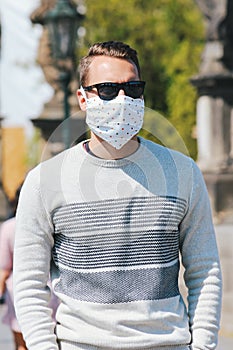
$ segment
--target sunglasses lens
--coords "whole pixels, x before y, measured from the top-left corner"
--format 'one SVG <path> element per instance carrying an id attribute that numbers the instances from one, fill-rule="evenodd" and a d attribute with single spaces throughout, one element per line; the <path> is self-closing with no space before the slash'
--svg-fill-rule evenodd
<path id="1" fill-rule="evenodd" d="M 141 83 L 136 83 L 130 84 L 125 86 L 124 90 L 126 95 L 133 98 L 139 98 L 143 95 L 144 89 L 144 84 L 140 82 Z"/>
<path id="2" fill-rule="evenodd" d="M 100 85 L 98 88 L 98 93 L 99 97 L 103 100 L 111 100 L 115 98 L 118 94 L 119 91 L 116 86 L 106 85 Z"/>

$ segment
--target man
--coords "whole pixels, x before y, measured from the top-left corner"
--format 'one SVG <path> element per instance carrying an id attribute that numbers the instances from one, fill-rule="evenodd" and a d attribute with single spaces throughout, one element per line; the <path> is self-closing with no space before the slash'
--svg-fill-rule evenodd
<path id="1" fill-rule="evenodd" d="M 15 248 L 15 295 L 18 318 L 29 350 L 115 349 L 192 350 L 216 349 L 221 303 L 221 272 L 207 193 L 200 171 L 190 158 L 137 136 L 142 125 L 144 105 L 143 99 L 144 83 L 140 79 L 140 70 L 136 51 L 121 42 L 106 42 L 93 45 L 87 56 L 81 60 L 80 69 L 81 86 L 77 93 L 80 106 L 87 113 L 86 120 L 91 130 L 91 138 L 43 163 L 30 172 L 22 190 L 17 216 L 17 228 Z M 55 331 L 48 306 L 49 292 L 46 285 L 50 272 L 54 291 L 60 300 Z M 179 291 L 178 285 L 179 263 L 179 252 L 185 269 L 184 279 L 189 291 L 187 310 Z"/>

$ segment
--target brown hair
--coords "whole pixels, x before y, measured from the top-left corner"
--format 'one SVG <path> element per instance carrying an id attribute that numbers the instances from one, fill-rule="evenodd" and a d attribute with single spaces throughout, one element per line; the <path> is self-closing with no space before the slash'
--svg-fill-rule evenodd
<path id="1" fill-rule="evenodd" d="M 114 41 L 107 41 L 109 42 L 96 43 L 90 47 L 87 55 L 80 60 L 79 70 L 80 80 L 80 85 L 85 86 L 87 80 L 87 76 L 89 71 L 89 67 L 92 61 L 95 56 L 108 56 L 112 57 L 121 58 L 129 61 L 135 65 L 137 69 L 140 78 L 140 69 L 139 62 L 137 56 L 137 51 L 133 49 L 128 45 L 122 42 Z"/>

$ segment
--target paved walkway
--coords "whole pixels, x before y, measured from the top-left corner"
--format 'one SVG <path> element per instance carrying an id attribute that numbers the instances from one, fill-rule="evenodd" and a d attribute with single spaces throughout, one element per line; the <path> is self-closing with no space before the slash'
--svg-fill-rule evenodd
<path id="1" fill-rule="evenodd" d="M 215 226 L 216 230 L 216 234 L 221 264 L 223 280 L 223 302 L 222 306 L 221 329 L 221 335 L 233 338 L 233 276 L 232 272 L 233 264 L 233 224 L 223 224 Z M 233 343 L 230 349 L 233 350 Z"/>
<path id="2" fill-rule="evenodd" d="M 4 309 L 4 306 L 2 305 L 0 305 L 0 350 L 14 350 L 12 339 L 12 336 L 10 331 L 9 328 L 4 325 L 3 325 L 1 321 Z"/>

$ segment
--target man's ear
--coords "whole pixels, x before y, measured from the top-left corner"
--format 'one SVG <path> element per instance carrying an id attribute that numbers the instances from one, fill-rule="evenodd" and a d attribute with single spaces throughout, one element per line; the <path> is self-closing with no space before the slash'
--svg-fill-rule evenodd
<path id="1" fill-rule="evenodd" d="M 82 111 L 86 111 L 86 100 L 82 93 L 80 89 L 78 89 L 76 93 L 77 98 L 79 103 L 80 108 Z"/>

